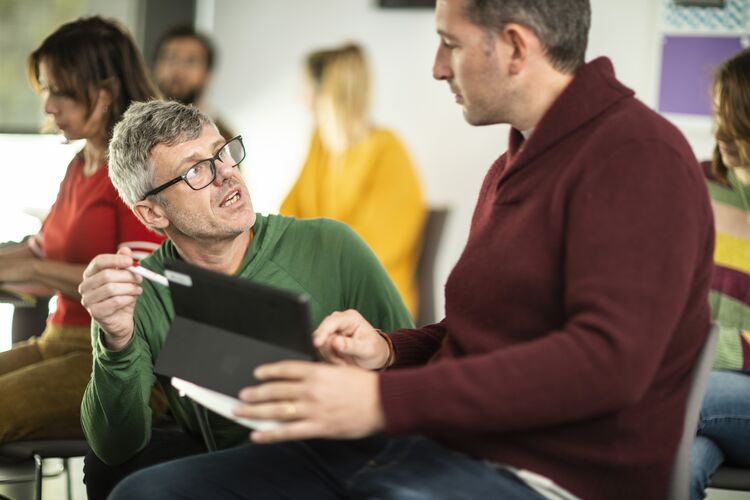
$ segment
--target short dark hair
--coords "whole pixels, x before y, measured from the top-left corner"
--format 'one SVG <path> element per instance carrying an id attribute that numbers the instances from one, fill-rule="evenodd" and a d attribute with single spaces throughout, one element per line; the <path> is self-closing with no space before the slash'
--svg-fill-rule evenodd
<path id="1" fill-rule="evenodd" d="M 211 71 L 214 65 L 216 56 L 213 44 L 207 36 L 198 32 L 193 28 L 189 26 L 176 26 L 167 31 L 159 40 L 156 46 L 154 61 L 158 59 L 160 52 L 165 44 L 175 39 L 186 38 L 191 38 L 197 40 L 203 46 L 205 53 L 207 70 Z"/>
<path id="2" fill-rule="evenodd" d="M 95 107 L 94 91 L 104 87 L 111 92 L 113 100 L 107 115 L 106 129 L 109 137 L 115 124 L 132 102 L 160 98 L 161 94 L 151 80 L 140 52 L 125 27 L 116 21 L 95 16 L 80 19 L 64 24 L 46 38 L 36 50 L 27 59 L 27 72 L 32 86 L 37 90 L 41 90 L 40 75 L 40 65 L 45 64 L 52 91 L 65 95 L 84 105 L 89 116 Z"/>
<path id="3" fill-rule="evenodd" d="M 509 23 L 516 23 L 531 29 L 539 39 L 550 61 L 555 68 L 566 73 L 573 73 L 584 63 L 591 17 L 590 0 L 464 0 L 464 13 L 471 22 L 490 31 L 499 32 Z"/>

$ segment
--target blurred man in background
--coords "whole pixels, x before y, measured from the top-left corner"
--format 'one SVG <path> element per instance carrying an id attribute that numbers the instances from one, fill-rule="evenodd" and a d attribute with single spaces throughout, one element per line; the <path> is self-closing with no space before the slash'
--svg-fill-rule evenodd
<path id="1" fill-rule="evenodd" d="M 228 140 L 236 135 L 221 119 L 206 109 L 205 93 L 214 65 L 216 57 L 212 42 L 204 35 L 196 32 L 191 26 L 178 26 L 169 30 L 159 41 L 156 48 L 156 55 L 153 70 L 153 76 L 160 89 L 166 98 L 178 101 L 184 104 L 193 105 L 212 117 L 221 135 Z"/>

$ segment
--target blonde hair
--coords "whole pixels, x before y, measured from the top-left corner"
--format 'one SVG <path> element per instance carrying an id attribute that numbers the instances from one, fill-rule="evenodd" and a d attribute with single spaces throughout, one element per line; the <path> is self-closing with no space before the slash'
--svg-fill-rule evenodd
<path id="1" fill-rule="evenodd" d="M 717 71 L 714 78 L 713 91 L 714 111 L 717 117 L 718 133 L 735 141 L 738 151 L 740 160 L 743 165 L 750 165 L 750 49 L 745 49 L 723 63 Z M 728 169 L 723 162 L 717 146 L 714 155 L 714 170 L 716 175 L 726 182 Z"/>
<path id="2" fill-rule="evenodd" d="M 307 70 L 313 85 L 313 109 L 322 140 L 326 147 L 336 153 L 341 153 L 364 138 L 369 128 L 369 73 L 363 51 L 357 44 L 347 44 L 338 48 L 319 50 L 308 54 L 306 62 Z"/>

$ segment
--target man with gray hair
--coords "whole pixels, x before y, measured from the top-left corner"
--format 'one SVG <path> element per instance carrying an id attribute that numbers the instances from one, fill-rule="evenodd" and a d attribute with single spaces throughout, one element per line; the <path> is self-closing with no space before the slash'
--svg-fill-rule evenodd
<path id="1" fill-rule="evenodd" d="M 295 418 L 276 429 L 252 432 L 253 445 L 178 461 L 141 472 L 121 484 L 112 499 L 138 498 L 340 498 L 665 499 L 681 431 L 692 370 L 709 329 L 708 288 L 712 269 L 713 233 L 712 214 L 702 173 L 685 139 L 674 127 L 643 104 L 615 78 L 611 62 L 604 57 L 584 64 L 590 16 L 589 0 L 437 0 L 436 18 L 439 42 L 432 75 L 448 84 L 470 125 L 511 124 L 508 150 L 492 165 L 481 188 L 466 245 L 445 286 L 446 317 L 438 324 L 382 335 L 356 310 L 330 315 L 314 332 L 314 342 L 327 358 L 345 366 L 332 368 L 305 362 L 279 362 L 257 368 L 256 376 L 267 383 L 243 390 L 238 414 L 248 418 L 284 418 L 284 407 L 295 405 Z M 307 439 L 357 438 L 381 431 L 393 436 L 366 460 L 352 463 Z M 362 368 L 358 395 L 336 385 L 335 370 Z"/>
<path id="2" fill-rule="evenodd" d="M 167 242 L 139 265 L 163 274 L 165 260 L 180 259 L 217 272 L 305 293 L 310 297 L 310 316 L 315 325 L 333 311 L 351 308 L 363 309 L 370 320 L 386 330 L 412 326 L 412 321 L 395 288 L 371 250 L 345 225 L 326 219 L 300 221 L 293 218 L 256 214 L 238 165 L 246 156 L 241 136 L 225 141 L 211 120 L 195 108 L 174 102 L 155 101 L 133 104 L 115 127 L 109 149 L 110 177 L 121 196 L 145 225 L 168 236 Z M 82 425 L 92 451 L 85 459 L 86 482 L 90 499 L 105 498 L 116 482 L 127 474 L 142 467 L 201 451 L 199 426 L 189 402 L 178 394 L 167 381 L 159 379 L 177 423 L 187 432 L 172 432 L 151 428 L 151 413 L 148 405 L 150 389 L 156 379 L 153 369 L 174 314 L 168 288 L 144 280 L 125 269 L 133 263 L 129 249 L 115 254 L 97 256 L 86 269 L 80 288 L 82 302 L 95 320 L 92 327 L 94 359 L 92 377 L 82 403 Z M 208 421 L 220 449 L 246 442 L 248 429 L 212 414 Z M 342 386 L 357 379 L 358 369 L 352 379 L 341 379 Z"/>

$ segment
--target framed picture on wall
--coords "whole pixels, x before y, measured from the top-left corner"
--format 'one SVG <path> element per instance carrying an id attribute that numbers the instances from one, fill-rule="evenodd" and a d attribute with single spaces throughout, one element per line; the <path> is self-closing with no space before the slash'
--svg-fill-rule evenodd
<path id="1" fill-rule="evenodd" d="M 675 5 L 679 6 L 690 7 L 708 7 L 725 8 L 725 0 L 674 0 Z"/>
<path id="2" fill-rule="evenodd" d="M 435 6 L 436 0 L 378 0 L 379 6 L 383 8 L 434 8 Z"/>
<path id="3" fill-rule="evenodd" d="M 664 112 L 708 116 L 712 115 L 712 106 L 710 96 L 710 90 L 714 72 L 721 63 L 741 50 L 746 46 L 747 41 L 744 37 L 722 36 L 704 36 L 667 35 L 663 38 L 662 61 L 658 110 Z"/>

